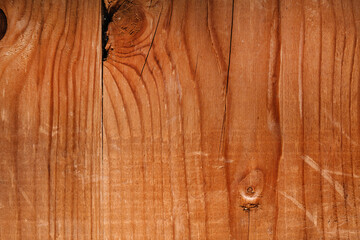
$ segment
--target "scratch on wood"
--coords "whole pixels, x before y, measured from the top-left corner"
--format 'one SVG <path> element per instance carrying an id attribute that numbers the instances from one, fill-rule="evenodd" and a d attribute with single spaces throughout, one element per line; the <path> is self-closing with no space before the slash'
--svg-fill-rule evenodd
<path id="1" fill-rule="evenodd" d="M 192 152 L 188 155 L 191 156 L 207 156 L 205 157 L 209 156 L 209 154 L 204 152 L 199 151 L 196 151 Z"/>
<path id="2" fill-rule="evenodd" d="M 305 209 L 304 205 L 302 204 L 293 197 L 289 195 L 285 192 L 279 191 L 279 193 L 287 199 L 289 200 L 296 206 L 303 211 L 305 211 L 306 216 L 316 227 L 317 225 L 317 215 L 314 216 L 314 215 L 309 212 L 309 211 Z"/>
<path id="3" fill-rule="evenodd" d="M 330 116 L 330 114 L 328 112 L 324 111 L 326 119 L 330 121 L 333 125 L 334 127 L 340 131 L 341 131 L 341 134 L 355 146 L 359 146 L 359 144 L 355 141 L 352 139 L 351 138 L 342 128 L 341 123 L 337 122 L 339 121 L 334 120 L 332 116 Z"/>
<path id="4" fill-rule="evenodd" d="M 19 188 L 19 190 L 27 203 L 28 203 L 31 208 L 31 209 L 35 211 L 34 207 L 29 197 L 26 193 L 22 188 Z"/>
<path id="5" fill-rule="evenodd" d="M 320 167 L 312 158 L 306 155 L 305 155 L 301 157 L 305 162 L 307 164 L 311 167 L 318 172 L 320 172 L 321 176 L 332 185 L 333 185 L 336 191 L 344 198 L 344 190 L 340 183 L 336 181 L 329 175 L 327 171 L 325 171 L 322 169 Z"/>
<path id="6" fill-rule="evenodd" d="M 344 173 L 342 172 L 337 171 L 325 170 L 326 169 L 322 170 L 327 173 L 335 175 L 339 175 L 349 177 L 356 178 L 360 178 L 360 176 L 355 174 Z"/>

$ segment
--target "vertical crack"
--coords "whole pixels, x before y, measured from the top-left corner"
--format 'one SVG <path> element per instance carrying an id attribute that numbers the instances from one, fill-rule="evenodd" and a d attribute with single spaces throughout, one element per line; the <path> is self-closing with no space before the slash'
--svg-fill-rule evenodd
<path id="1" fill-rule="evenodd" d="M 147 55 L 146 55 L 144 63 L 141 70 L 139 80 L 141 80 L 143 72 L 145 67 L 151 50 L 153 45 L 154 41 L 156 35 L 160 20 L 162 12 L 162 8 L 158 18 L 156 26 L 153 37 L 152 38 L 152 42 L 151 40 L 150 46 L 148 50 Z"/>
<path id="2" fill-rule="evenodd" d="M 101 1 L 102 7 L 101 5 L 102 19 L 102 61 L 106 61 L 108 56 L 108 52 L 110 47 L 108 44 L 109 37 L 107 32 L 108 32 L 109 25 L 113 20 L 114 14 L 121 8 L 123 4 L 129 3 L 132 4 L 132 0 L 117 1 L 112 5 L 110 5 L 107 7 L 104 0 Z"/>
<path id="3" fill-rule="evenodd" d="M 226 116 L 227 110 L 227 100 L 229 84 L 229 78 L 231 59 L 232 40 L 233 32 L 233 28 L 234 10 L 234 0 L 232 2 L 232 9 L 231 22 L 230 39 L 229 48 L 228 63 L 226 80 L 225 91 L 225 101 L 223 117 L 221 132 L 220 139 L 219 148 L 219 152 L 218 156 L 220 157 L 221 151 L 222 153 L 222 148 L 225 129 Z"/>
<path id="4" fill-rule="evenodd" d="M 103 122 L 104 116 L 104 61 L 106 61 L 108 53 L 107 49 L 106 51 L 106 46 L 108 41 L 108 37 L 107 33 L 109 22 L 109 17 L 106 8 L 104 0 L 102 0 L 101 3 L 101 32 L 102 52 L 101 73 L 101 164 L 103 164 L 104 156 L 104 120 Z"/>
<path id="5" fill-rule="evenodd" d="M 107 9 L 104 0 L 101 1 L 102 7 L 101 5 L 102 19 L 102 61 L 106 61 L 107 60 L 108 52 L 107 44 L 109 39 L 107 32 L 108 31 L 108 27 L 111 21 L 112 21 L 112 16 L 114 15 L 110 15 L 110 13 Z"/>

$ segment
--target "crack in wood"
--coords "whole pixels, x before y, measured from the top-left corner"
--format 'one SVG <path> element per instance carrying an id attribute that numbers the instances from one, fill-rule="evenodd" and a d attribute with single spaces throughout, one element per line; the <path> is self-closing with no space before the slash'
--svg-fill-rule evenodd
<path id="1" fill-rule="evenodd" d="M 7 19 L 5 14 L 3 10 L 1 8 L 0 11 L 0 40 L 2 40 L 6 33 L 7 29 Z"/>

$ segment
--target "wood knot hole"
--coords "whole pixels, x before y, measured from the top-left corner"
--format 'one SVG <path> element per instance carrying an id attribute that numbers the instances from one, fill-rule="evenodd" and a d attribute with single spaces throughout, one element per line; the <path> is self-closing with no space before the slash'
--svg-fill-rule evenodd
<path id="1" fill-rule="evenodd" d="M 253 195 L 255 193 L 254 188 L 251 186 L 248 187 L 246 192 L 248 193 L 246 194 Z"/>
<path id="2" fill-rule="evenodd" d="M 3 10 L 1 8 L 0 10 L 0 40 L 5 36 L 7 29 L 7 19 L 5 14 Z"/>
<path id="3" fill-rule="evenodd" d="M 258 204 L 262 196 L 262 194 L 264 186 L 264 174 L 261 170 L 257 169 L 255 169 L 250 171 L 247 175 L 240 180 L 239 179 L 238 186 L 237 185 L 239 195 L 238 195 L 241 205 L 244 206 L 248 204 Z"/>
<path id="4" fill-rule="evenodd" d="M 143 10 L 141 4 L 137 3 L 134 1 L 125 1 L 119 6 L 118 6 L 112 17 L 112 21 L 109 25 L 109 36 L 113 36 L 118 39 L 130 41 L 136 39 L 143 31 L 145 27 L 146 23 L 146 18 Z"/>

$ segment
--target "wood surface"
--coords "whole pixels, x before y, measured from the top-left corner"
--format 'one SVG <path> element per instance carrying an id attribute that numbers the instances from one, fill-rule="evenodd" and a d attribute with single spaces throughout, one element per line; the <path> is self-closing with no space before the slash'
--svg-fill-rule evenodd
<path id="1" fill-rule="evenodd" d="M 0 240 L 18 239 L 100 239 L 100 190 L 101 122 L 101 4 L 95 0 L 42 1 L 34 0 L 0 0 L 0 6 L 7 18 L 7 30 L 4 37 L 0 42 Z"/>
<path id="2" fill-rule="evenodd" d="M 104 203 L 104 236 L 110 238 L 135 239 L 359 239 L 360 162 L 359 155 L 359 76 L 360 0 L 280 1 L 223 0 L 201 1 L 148 1 L 128 1 L 106 2 L 108 12 L 116 12 L 108 28 L 108 57 L 104 64 L 103 80 L 104 84 L 104 178 L 102 190 L 108 197 Z"/>
<path id="3" fill-rule="evenodd" d="M 4 0 L 0 5 L 7 18 L 7 29 L 0 45 L 0 239 L 230 239 L 360 239 L 360 37 L 360 0 L 354 0 L 138 0 L 44 1 Z"/>

